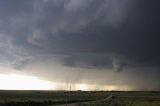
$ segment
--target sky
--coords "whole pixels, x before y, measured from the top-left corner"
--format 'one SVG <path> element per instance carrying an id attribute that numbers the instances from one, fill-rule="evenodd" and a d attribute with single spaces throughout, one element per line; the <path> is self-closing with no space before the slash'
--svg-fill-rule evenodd
<path id="1" fill-rule="evenodd" d="M 80 89 L 85 90 L 160 90 L 160 13 L 160 0 L 0 0 L 0 77 L 0 83 L 2 86 L 0 89 L 23 89 L 19 84 L 24 83 L 28 83 L 28 89 L 52 89 L 59 90 L 68 89 L 68 84 L 72 85 L 72 89 L 76 90 Z M 5 86 L 4 83 L 8 84 L 17 78 L 14 83 L 19 85 L 15 88 L 12 86 Z M 33 88 L 33 85 L 38 84 L 41 80 L 44 84 L 42 88 L 39 86 Z M 45 87 L 50 83 L 50 87 Z M 30 83 L 35 81 L 35 84 Z M 31 81 L 28 79 L 35 79 Z M 17 80 L 21 80 L 19 83 Z"/>

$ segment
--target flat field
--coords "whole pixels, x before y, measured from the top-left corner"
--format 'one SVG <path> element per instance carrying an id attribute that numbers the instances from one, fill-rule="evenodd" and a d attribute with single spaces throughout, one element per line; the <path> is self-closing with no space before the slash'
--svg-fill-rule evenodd
<path id="1" fill-rule="evenodd" d="M 0 93 L 0 106 L 59 106 L 85 106 L 160 106 L 160 92 L 156 91 L 158 92 L 147 92 L 141 91 L 131 92 L 109 91 L 69 91 L 71 92 L 65 91 L 12 91 L 8 90 L 8 91 L 1 90 Z"/>

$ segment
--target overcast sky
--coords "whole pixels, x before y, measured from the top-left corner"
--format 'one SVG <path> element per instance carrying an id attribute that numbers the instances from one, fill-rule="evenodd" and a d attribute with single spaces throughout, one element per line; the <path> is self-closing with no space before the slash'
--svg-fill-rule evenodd
<path id="1" fill-rule="evenodd" d="M 160 90 L 160 14 L 160 0 L 0 0 L 0 74 L 17 73 L 21 72 L 27 75 L 32 75 L 45 80 L 62 83 L 81 83 L 98 85 L 95 89 L 99 89 L 99 85 L 108 86 L 116 86 L 120 88 L 126 86 L 135 90 Z"/>

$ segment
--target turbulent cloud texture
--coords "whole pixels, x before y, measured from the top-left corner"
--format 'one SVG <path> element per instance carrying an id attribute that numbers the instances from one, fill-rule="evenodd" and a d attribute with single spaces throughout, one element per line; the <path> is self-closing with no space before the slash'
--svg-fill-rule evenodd
<path id="1" fill-rule="evenodd" d="M 160 21 L 159 8 L 160 1 L 158 0 L 150 1 L 152 0 L 13 0 L 1 0 L 0 3 L 0 65 L 19 70 L 25 70 L 26 73 L 35 74 L 38 76 L 51 80 L 77 82 L 104 84 L 112 84 L 126 85 L 130 84 L 134 87 L 141 89 L 148 87 L 148 89 L 160 89 L 159 80 L 160 51 L 160 39 L 159 35 Z M 147 80 L 149 84 L 144 84 Z M 152 83 L 153 87 L 149 87 Z M 115 73 L 120 72 L 122 73 Z"/>

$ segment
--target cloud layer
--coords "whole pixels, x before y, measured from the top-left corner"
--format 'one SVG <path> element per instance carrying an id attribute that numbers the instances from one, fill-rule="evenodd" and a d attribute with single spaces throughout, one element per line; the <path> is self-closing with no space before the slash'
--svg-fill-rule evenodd
<path id="1" fill-rule="evenodd" d="M 44 75 L 44 73 L 50 73 L 67 74 L 79 77 L 78 80 L 85 80 L 86 83 L 88 78 L 82 78 L 78 75 L 82 75 L 89 73 L 96 75 L 95 73 L 99 73 L 105 78 L 101 82 L 98 81 L 99 77 L 96 78 L 98 83 L 104 83 L 107 79 L 102 75 L 104 70 L 106 77 L 110 77 L 106 73 L 111 73 L 110 71 L 114 70 L 118 72 L 129 70 L 128 74 L 119 75 L 120 73 L 114 73 L 118 74 L 120 79 L 125 76 L 127 84 L 131 83 L 136 86 L 134 81 L 130 81 L 137 78 L 141 81 L 141 78 L 136 76 L 138 72 L 143 73 L 140 77 L 147 76 L 142 79 L 142 83 L 146 81 L 148 76 L 144 73 L 152 73 L 151 79 L 156 76 L 153 82 L 156 89 L 160 88 L 158 84 L 159 78 L 157 75 L 160 75 L 158 71 L 160 63 L 160 46 L 159 39 L 160 17 L 159 12 L 160 8 L 159 6 L 160 2 L 157 0 L 152 1 L 148 0 L 140 0 L 142 1 L 134 0 L 92 0 L 26 0 L 17 0 L 13 1 L 9 0 L 1 0 L 0 3 L 0 65 L 12 68 L 19 70 L 32 70 L 30 74 L 34 74 L 32 72 L 37 66 L 41 68 L 36 68 L 35 74 L 39 76 L 44 76 L 49 79 L 56 80 L 58 79 L 63 81 L 67 80 L 60 77 L 54 78 L 48 74 Z M 93 76 L 89 82 L 93 82 Z M 127 76 L 134 76 L 132 78 L 128 78 Z M 76 77 L 69 79 L 73 81 Z M 114 79 L 110 82 L 117 82 Z M 68 75 L 63 75 L 63 77 L 68 76 Z"/>

